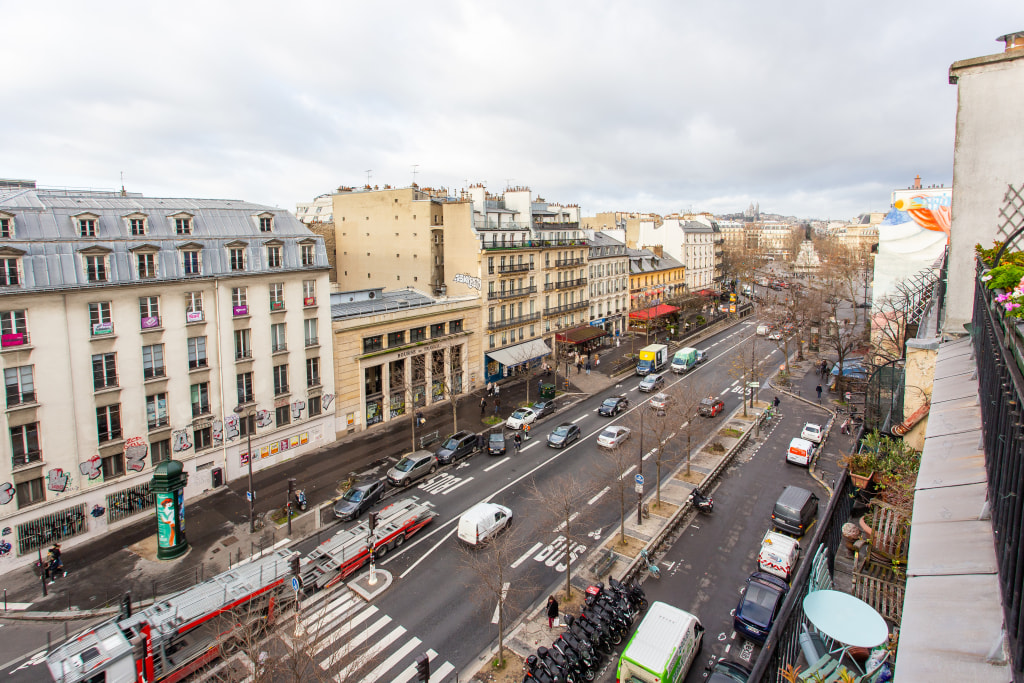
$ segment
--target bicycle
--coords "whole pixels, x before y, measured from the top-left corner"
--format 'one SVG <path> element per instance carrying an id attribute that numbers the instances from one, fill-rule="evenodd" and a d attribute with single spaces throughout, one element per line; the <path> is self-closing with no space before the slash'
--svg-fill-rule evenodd
<path id="1" fill-rule="evenodd" d="M 648 572 L 656 579 L 660 579 L 660 570 L 657 564 L 651 562 L 646 549 L 641 549 L 639 556 L 644 560 Z"/>

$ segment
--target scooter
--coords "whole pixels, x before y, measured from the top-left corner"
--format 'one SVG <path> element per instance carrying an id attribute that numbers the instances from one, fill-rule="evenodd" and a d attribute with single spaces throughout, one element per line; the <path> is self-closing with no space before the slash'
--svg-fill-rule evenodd
<path id="1" fill-rule="evenodd" d="M 529 655 L 523 665 L 524 676 L 523 683 L 528 683 L 532 682 L 541 683 L 562 683 L 562 678 L 551 674 L 541 663 L 537 655 Z"/>
<path id="2" fill-rule="evenodd" d="M 646 549 L 641 549 L 639 554 L 646 566 L 647 571 L 656 579 L 660 579 L 660 569 L 656 563 L 651 562 L 648 553 Z"/>
<path id="3" fill-rule="evenodd" d="M 300 511 L 305 511 L 307 508 L 307 500 L 306 495 L 303 489 L 297 489 L 294 494 L 297 509 Z"/>
<path id="4" fill-rule="evenodd" d="M 694 489 L 691 494 L 694 505 L 699 512 L 708 513 L 712 513 L 714 503 L 713 496 L 706 496 L 697 489 Z"/>
<path id="5" fill-rule="evenodd" d="M 610 576 L 609 581 L 609 585 L 613 591 L 625 597 L 641 612 L 647 609 L 648 603 L 644 592 L 635 579 L 627 585 L 620 582 Z"/>

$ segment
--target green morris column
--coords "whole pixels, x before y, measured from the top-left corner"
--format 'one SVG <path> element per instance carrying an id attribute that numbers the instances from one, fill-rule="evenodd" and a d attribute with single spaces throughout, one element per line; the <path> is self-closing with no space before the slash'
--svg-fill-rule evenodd
<path id="1" fill-rule="evenodd" d="M 188 475 L 183 472 L 183 465 L 174 459 L 160 463 L 155 469 L 151 483 L 151 489 L 155 497 L 158 542 L 157 557 L 162 560 L 168 560 L 178 558 L 188 550 L 188 544 L 185 533 L 184 489 L 187 483 Z"/>

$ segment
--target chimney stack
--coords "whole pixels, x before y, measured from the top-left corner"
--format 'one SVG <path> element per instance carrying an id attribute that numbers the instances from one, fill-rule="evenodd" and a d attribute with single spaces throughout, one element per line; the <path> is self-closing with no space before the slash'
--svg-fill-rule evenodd
<path id="1" fill-rule="evenodd" d="M 1020 31 L 1000 36 L 997 40 L 1005 43 L 1005 52 L 1009 52 L 1012 50 L 1024 49 L 1024 31 Z"/>
<path id="2" fill-rule="evenodd" d="M 915 183 L 914 181 L 913 189 L 922 189 L 921 182 L 921 178 L 919 174 L 915 177 Z"/>

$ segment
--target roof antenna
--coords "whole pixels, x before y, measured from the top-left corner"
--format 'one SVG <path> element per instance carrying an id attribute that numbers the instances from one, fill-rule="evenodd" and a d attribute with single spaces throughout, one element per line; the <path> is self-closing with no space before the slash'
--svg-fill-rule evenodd
<path id="1" fill-rule="evenodd" d="M 416 176 L 418 172 L 418 164 L 413 164 L 412 167 L 413 182 L 413 186 L 416 186 Z"/>
<path id="2" fill-rule="evenodd" d="M 124 175 L 123 171 L 120 172 L 121 184 L 121 196 L 124 197 L 126 196 L 126 191 L 124 185 Z"/>
<path id="3" fill-rule="evenodd" d="M 368 189 L 370 186 L 370 182 L 372 171 L 372 169 L 368 169 L 367 171 L 366 169 L 367 177 L 367 181 L 366 185 Z"/>

